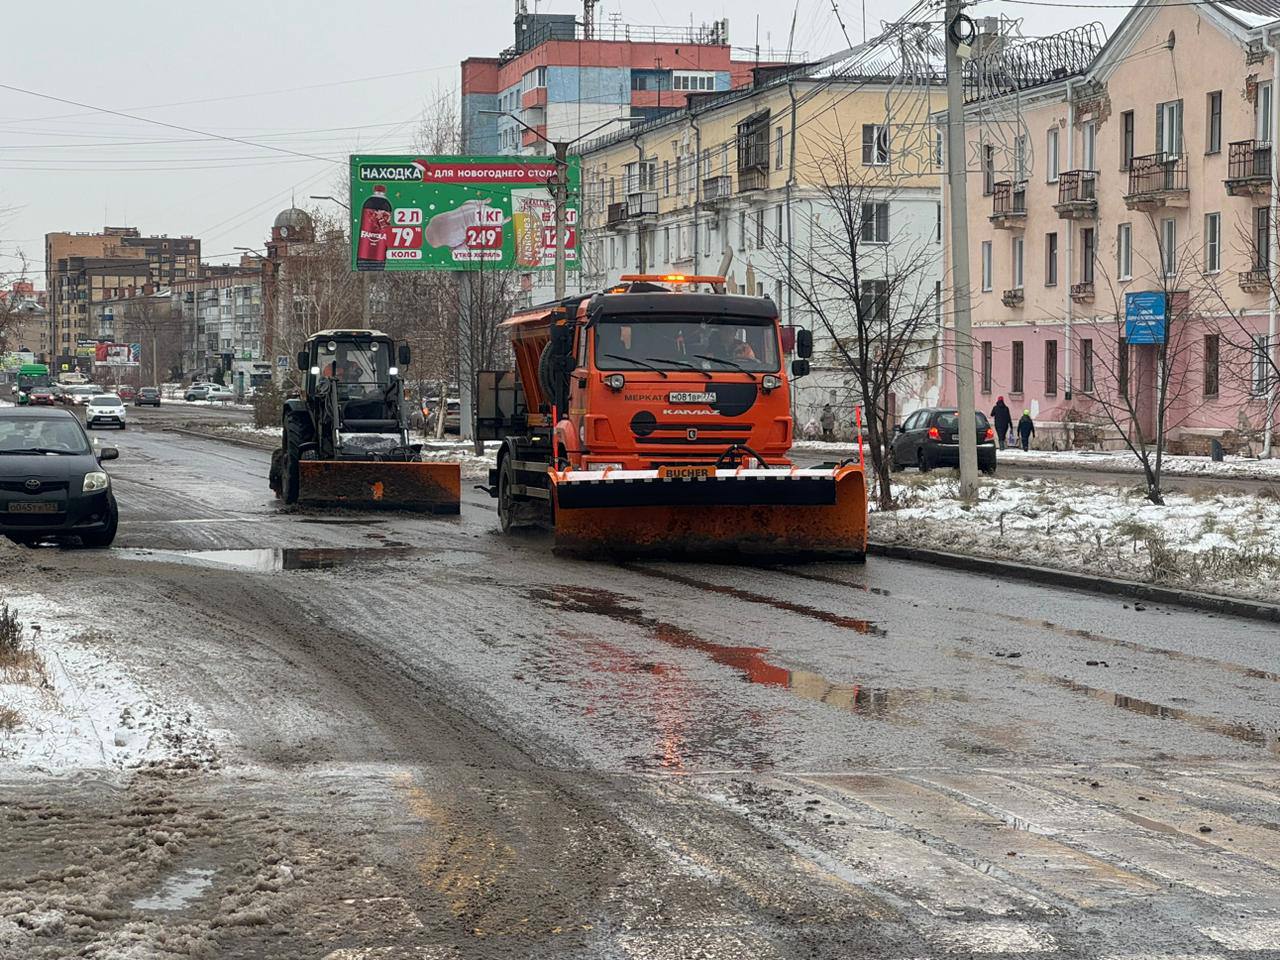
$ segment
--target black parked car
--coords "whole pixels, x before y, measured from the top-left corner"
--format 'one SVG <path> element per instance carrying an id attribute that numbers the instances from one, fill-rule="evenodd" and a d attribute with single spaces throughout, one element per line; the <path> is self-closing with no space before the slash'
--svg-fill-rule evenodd
<path id="1" fill-rule="evenodd" d="M 151 405 L 158 407 L 161 405 L 161 394 L 159 389 L 155 387 L 142 387 L 136 393 L 134 399 L 134 406 Z"/>
<path id="2" fill-rule="evenodd" d="M 29 408 L 0 408 L 0 533 L 20 543 L 34 543 L 45 538 L 78 537 L 85 546 L 104 547 L 111 545 L 117 530 L 118 512 L 109 477 L 100 462 L 118 458 L 118 451 L 111 447 L 101 448 L 96 454 L 80 422 L 70 410 Z"/>
<path id="3" fill-rule="evenodd" d="M 891 451 L 891 467 L 897 471 L 913 464 L 923 472 L 938 466 L 959 467 L 958 412 L 955 408 L 926 408 L 915 412 L 896 428 Z M 978 467 L 985 473 L 994 473 L 996 469 L 996 446 L 994 432 L 986 416 L 980 412 L 975 412 L 976 423 Z"/>

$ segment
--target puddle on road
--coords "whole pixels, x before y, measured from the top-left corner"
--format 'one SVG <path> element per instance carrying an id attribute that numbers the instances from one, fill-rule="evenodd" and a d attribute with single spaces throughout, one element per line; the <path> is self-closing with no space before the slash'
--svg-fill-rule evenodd
<path id="1" fill-rule="evenodd" d="M 609 591 L 586 587 L 566 587 L 557 589 L 536 589 L 529 591 L 529 596 L 543 605 L 568 612 L 592 614 L 640 627 L 654 639 L 675 648 L 703 653 L 716 663 L 738 671 L 746 682 L 778 688 L 802 699 L 818 702 L 850 712 L 886 719 L 901 719 L 899 712 L 902 708 L 933 701 L 967 702 L 968 697 L 960 692 L 934 688 L 878 688 L 861 684 L 837 684 L 817 673 L 778 666 L 763 658 L 769 651 L 768 647 L 724 645 L 704 639 L 684 628 L 646 615 L 638 608 L 627 604 L 623 596 Z M 649 671 L 661 675 L 661 669 Z"/>
<path id="2" fill-rule="evenodd" d="M 1081 695 L 1122 710 L 1158 719 L 1176 720 L 1206 732 L 1227 737 L 1259 747 L 1271 753 L 1280 754 L 1280 734 L 1267 732 L 1245 723 L 1224 720 L 1200 714 L 1181 708 L 1158 703 L 1081 683 L 1077 681 L 1022 665 L 993 659 L 982 661 L 1016 671 L 1020 675 L 1039 683 L 1057 687 Z M 961 659 L 977 659 L 971 651 L 956 648 L 950 652 Z"/>
<path id="3" fill-rule="evenodd" d="M 785 612 L 807 617 L 865 634 L 877 636 L 887 636 L 887 631 L 870 621 L 832 613 L 782 599 L 729 586 L 705 581 L 668 571 L 631 564 L 619 564 L 623 569 L 645 576 L 668 580 L 685 586 L 735 598 L 747 602 L 763 604 Z"/>
<path id="4" fill-rule="evenodd" d="M 356 548 L 271 548 L 196 550 L 119 550 L 114 553 L 122 559 L 202 565 L 210 565 L 254 572 L 266 572 L 329 569 L 351 564 L 426 554 L 428 551 L 407 547 L 360 547 Z"/>
<path id="5" fill-rule="evenodd" d="M 194 868 L 187 868 L 165 879 L 153 894 L 135 899 L 131 905 L 134 910 L 160 911 L 176 911 L 182 909 L 201 895 L 212 886 L 215 871 L 210 869 Z"/>

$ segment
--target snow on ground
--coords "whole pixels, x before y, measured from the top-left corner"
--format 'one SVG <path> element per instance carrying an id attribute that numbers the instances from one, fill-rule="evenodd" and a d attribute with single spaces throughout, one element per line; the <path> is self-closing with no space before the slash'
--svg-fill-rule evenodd
<path id="1" fill-rule="evenodd" d="M 236 423 L 215 425 L 212 429 L 217 433 L 225 434 L 240 439 L 259 439 L 270 442 L 271 446 L 278 446 L 281 439 L 281 429 L 277 427 L 257 427 L 250 423 Z"/>
<path id="2" fill-rule="evenodd" d="M 6 707 L 17 714 L 8 725 L 0 725 L 0 777 L 22 771 L 63 772 L 85 769 L 128 769 L 160 761 L 202 764 L 214 758 L 213 744 L 189 704 L 168 702 L 141 686 L 132 675 L 126 659 L 131 644 L 127 633 L 108 633 L 90 626 L 101 621 L 101 611 L 78 609 L 39 594 L 7 594 L 1 598 L 23 623 L 37 660 L 20 670 L 0 668 L 0 714 Z"/>
<path id="3" fill-rule="evenodd" d="M 902 509 L 872 514 L 870 533 L 878 541 L 972 554 L 1087 573 L 1280 602 L 1280 501 L 1273 497 L 1219 493 L 1209 498 L 1167 493 L 1164 507 L 1149 503 L 1137 489 L 1093 486 L 1055 479 L 984 479 L 976 505 L 958 501 L 955 476 L 933 474 L 905 479 L 899 489 Z"/>
<path id="4" fill-rule="evenodd" d="M 998 463 L 1068 469 L 1077 468 L 1108 472 L 1141 473 L 1141 467 L 1136 457 L 1128 451 L 1082 451 L 1023 450 L 1011 448 L 997 452 Z M 1163 472 L 1171 476 L 1217 476 L 1241 479 L 1280 480 L 1280 458 L 1267 460 L 1234 456 L 1228 456 L 1220 463 L 1205 457 L 1167 455 L 1163 459 Z M 833 457 L 857 456 L 857 444 L 800 440 L 793 443 L 793 449 L 810 454 L 827 454 Z"/>

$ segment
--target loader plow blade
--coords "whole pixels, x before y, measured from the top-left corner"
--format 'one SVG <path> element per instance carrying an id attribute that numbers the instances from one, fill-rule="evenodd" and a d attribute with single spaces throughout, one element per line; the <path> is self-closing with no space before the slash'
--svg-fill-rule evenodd
<path id="1" fill-rule="evenodd" d="M 713 477 L 690 479 L 659 478 L 656 471 L 630 471 L 553 473 L 556 549 L 575 553 L 621 555 L 690 555 L 742 560 L 866 558 L 867 503 L 864 473 L 858 466 L 829 469 L 718 470 Z"/>
<path id="2" fill-rule="evenodd" d="M 308 505 L 415 511 L 456 515 L 460 508 L 460 467 L 457 463 L 435 462 L 346 461 L 303 461 L 299 463 L 299 502 Z"/>

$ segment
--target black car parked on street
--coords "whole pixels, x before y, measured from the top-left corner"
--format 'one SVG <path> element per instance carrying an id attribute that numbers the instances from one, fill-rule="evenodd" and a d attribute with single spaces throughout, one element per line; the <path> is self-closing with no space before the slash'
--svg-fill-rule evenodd
<path id="1" fill-rule="evenodd" d="M 924 408 L 908 416 L 904 423 L 896 427 L 891 449 L 890 465 L 893 470 L 901 470 L 908 466 L 917 466 L 923 473 L 939 466 L 959 467 L 958 411 L 954 408 Z M 984 473 L 993 474 L 996 469 L 996 445 L 994 431 L 984 413 L 975 411 L 978 465 Z"/>
<path id="2" fill-rule="evenodd" d="M 151 405 L 158 407 L 161 405 L 161 394 L 159 389 L 155 387 L 141 387 L 134 396 L 134 406 Z"/>
<path id="3" fill-rule="evenodd" d="M 96 452 L 78 418 L 70 410 L 27 408 L 0 408 L 0 533 L 15 541 L 30 544 L 49 538 L 77 537 L 85 547 L 107 547 L 114 541 L 118 523 L 118 511 L 108 474 L 102 469 L 101 462 L 118 458 L 118 450 L 105 446 Z"/>

